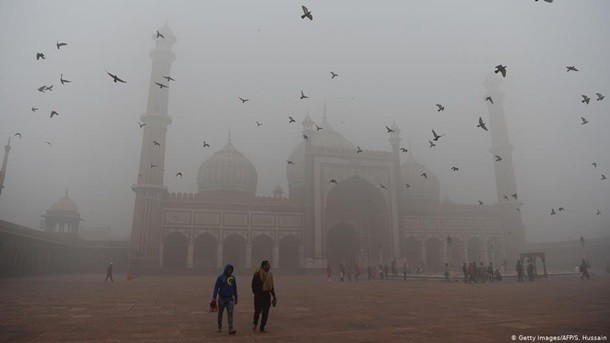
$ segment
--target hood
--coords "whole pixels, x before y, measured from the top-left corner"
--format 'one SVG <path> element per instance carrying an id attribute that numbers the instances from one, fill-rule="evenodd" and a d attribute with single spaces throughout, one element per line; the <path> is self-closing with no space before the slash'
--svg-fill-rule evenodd
<path id="1" fill-rule="evenodd" d="M 228 263 L 229 264 L 226 264 L 223 271 L 223 275 L 226 274 L 229 268 L 232 268 L 234 272 L 234 268 L 232 264 Z"/>

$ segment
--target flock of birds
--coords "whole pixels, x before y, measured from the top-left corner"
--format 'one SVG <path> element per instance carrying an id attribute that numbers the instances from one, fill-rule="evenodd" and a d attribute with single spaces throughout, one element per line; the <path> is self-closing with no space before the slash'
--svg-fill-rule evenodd
<path id="1" fill-rule="evenodd" d="M 430 148 L 436 147 L 440 140 L 445 134 L 439 134 L 432 128 L 432 138 L 429 140 Z M 165 79 L 165 83 L 161 80 L 153 81 L 160 89 L 169 88 L 170 81 L 176 81 L 170 76 L 161 76 Z M 504 79 L 507 75 L 507 66 L 499 64 L 495 67 L 494 74 L 500 74 Z M 117 75 L 105 70 L 107 74 L 114 83 L 127 83 L 125 80 Z M 306 7 L 302 6 L 303 14 L 300 18 L 305 19 L 313 20 L 312 12 Z M 476 127 L 488 132 L 487 126 L 482 117 L 479 117 Z M 42 85 L 36 89 L 43 93 L 53 91 L 53 85 Z M 61 73 L 59 79 L 61 86 L 71 83 L 72 81 L 65 79 Z M 37 52 L 35 56 L 37 61 L 45 60 L 46 56 L 41 52 Z M 591 98 L 586 95 L 582 95 L 582 103 L 589 105 Z M 554 208 L 551 209 L 551 215 L 556 215 L 560 212 L 565 211 L 564 207 L 559 207 L 556 212 Z M 56 41 L 57 51 L 68 45 L 67 43 Z M 568 72 L 579 72 L 579 69 L 574 66 L 566 66 Z M 483 100 L 493 105 L 494 103 L 492 96 L 486 96 Z M 156 31 L 155 39 L 165 39 L 165 37 L 161 32 Z M 50 112 L 50 119 L 60 115 L 53 108 Z M 340 76 L 338 73 L 330 70 L 330 78 L 334 79 Z M 437 112 L 445 111 L 445 107 L 441 104 L 436 104 Z M 299 98 L 301 100 L 309 98 L 302 89 Z M 605 96 L 600 93 L 596 93 L 598 102 L 604 100 Z M 244 104 L 253 99 L 241 97 L 237 98 Z M 297 123 L 293 116 L 288 116 L 288 124 Z M 387 134 L 394 133 L 394 130 L 388 126 L 384 126 Z M 581 116 L 581 125 L 589 124 L 589 120 Z M 495 162 L 502 162 L 502 157 L 494 154 Z M 154 139 L 151 144 L 160 148 L 161 144 Z M 456 166 L 452 166 L 450 170 L 457 173 L 460 169 Z M 207 148 L 211 147 L 209 143 L 203 140 L 203 148 Z M 407 153 L 408 149 L 400 146 L 400 153 Z M 356 146 L 356 153 L 362 153 L 363 149 L 359 146 Z M 294 161 L 286 160 L 287 165 L 295 166 Z M 329 184 L 337 184 L 337 179 L 330 179 Z M 33 112 L 39 111 L 38 107 L 33 106 L 30 110 Z M 316 132 L 324 129 L 316 124 L 315 125 Z M 388 190 L 387 186 L 380 183 L 379 188 Z M 177 172 L 174 176 L 182 178 L 182 172 Z M 303 133 L 302 139 L 306 141 L 310 138 Z M 264 124 L 257 120 L 256 127 L 260 127 Z M 517 193 L 512 193 L 510 197 L 517 199 Z M 147 124 L 138 122 L 139 127 L 142 128 Z M 151 162 L 149 167 L 154 168 L 159 167 Z M 427 173 L 422 173 L 421 177 L 428 179 Z M 509 195 L 503 195 L 504 200 L 510 200 Z M 22 138 L 22 134 L 18 132 L 13 135 Z M 607 180 L 605 175 L 601 173 L 601 180 Z M 601 214 L 601 210 L 597 209 L 595 212 L 597 216 Z M 591 165 L 596 169 L 597 165 L 594 161 Z M 484 205 L 482 201 L 478 200 L 478 205 Z M 407 183 L 404 186 L 408 188 L 412 186 Z M 51 142 L 47 141 L 46 144 L 52 146 Z M 554 0 L 545 0 L 546 2 L 550 3 Z M 515 209 L 520 212 L 520 207 Z"/>

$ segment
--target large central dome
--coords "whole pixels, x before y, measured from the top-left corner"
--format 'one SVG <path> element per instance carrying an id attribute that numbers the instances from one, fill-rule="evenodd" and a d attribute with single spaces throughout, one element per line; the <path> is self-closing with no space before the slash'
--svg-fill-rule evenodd
<path id="1" fill-rule="evenodd" d="M 198 173 L 198 186 L 199 192 L 205 192 L 234 193 L 246 195 L 255 196 L 258 178 L 256 169 L 252 163 L 242 153 L 235 149 L 230 139 L 223 148 L 215 153 L 201 164 Z"/>

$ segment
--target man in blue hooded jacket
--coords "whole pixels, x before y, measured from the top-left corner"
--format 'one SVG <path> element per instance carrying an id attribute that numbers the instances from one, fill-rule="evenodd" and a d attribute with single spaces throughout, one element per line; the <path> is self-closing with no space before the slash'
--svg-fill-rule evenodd
<path id="1" fill-rule="evenodd" d="M 223 274 L 218 276 L 215 285 L 212 300 L 215 301 L 218 295 L 218 331 L 222 332 L 222 318 L 225 307 L 227 309 L 229 332 L 232 335 L 237 332 L 233 329 L 233 315 L 234 305 L 237 305 L 238 301 L 236 278 L 232 275 L 234 268 L 232 264 L 226 264 Z"/>

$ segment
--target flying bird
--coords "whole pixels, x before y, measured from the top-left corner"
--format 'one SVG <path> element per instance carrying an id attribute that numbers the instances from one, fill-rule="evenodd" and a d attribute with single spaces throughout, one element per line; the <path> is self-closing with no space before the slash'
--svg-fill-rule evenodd
<path id="1" fill-rule="evenodd" d="M 602 100 L 606 97 L 600 93 L 594 93 L 599 97 L 595 100 L 600 101 Z"/>
<path id="2" fill-rule="evenodd" d="M 508 196 L 504 195 L 503 194 L 503 198 L 506 200 L 509 200 Z"/>
<path id="3" fill-rule="evenodd" d="M 45 86 L 44 90 L 47 90 L 52 91 L 54 85 L 50 85 L 52 86 Z"/>
<path id="4" fill-rule="evenodd" d="M 52 110 L 52 112 L 50 114 L 50 118 L 53 118 L 54 115 L 59 115 L 56 111 Z"/>
<path id="5" fill-rule="evenodd" d="M 506 70 L 507 66 L 497 65 L 495 70 L 494 73 L 501 73 L 503 77 L 506 77 Z"/>
<path id="6" fill-rule="evenodd" d="M 308 140 L 308 136 L 306 135 L 302 135 L 302 139 L 304 140 Z"/>
<path id="7" fill-rule="evenodd" d="M 294 162 L 289 160 L 286 160 L 287 164 L 292 165 L 294 165 Z"/>
<path id="8" fill-rule="evenodd" d="M 437 146 L 436 145 L 433 141 L 429 141 L 430 145 L 430 148 Z"/>
<path id="9" fill-rule="evenodd" d="M 516 208 L 517 211 L 521 212 L 520 208 Z"/>
<path id="10" fill-rule="evenodd" d="M 488 101 L 492 104 L 494 103 L 492 97 L 490 96 L 488 96 L 483 100 Z"/>
<path id="11" fill-rule="evenodd" d="M 478 123 L 477 127 L 480 127 L 486 131 L 488 131 L 487 127 L 486 129 L 486 125 L 483 121 L 481 117 L 479 117 L 479 125 Z"/>
<path id="12" fill-rule="evenodd" d="M 61 42 L 61 44 L 58 40 L 56 44 L 58 51 L 62 46 L 66 46 L 67 44 L 68 43 Z"/>
<path id="13" fill-rule="evenodd" d="M 608 178 L 603 174 L 601 174 L 601 180 L 605 180 Z"/>
<path id="14" fill-rule="evenodd" d="M 385 127 L 387 131 L 387 133 L 391 133 L 395 131 L 394 130 L 389 128 L 390 127 L 386 126 Z"/>
<path id="15" fill-rule="evenodd" d="M 36 89 L 40 92 L 43 92 L 43 94 L 46 88 L 46 86 L 44 85 Z"/>
<path id="16" fill-rule="evenodd" d="M 300 99 L 310 98 L 308 97 L 310 96 L 306 96 L 303 91 L 304 90 L 301 90 L 301 94 Z"/>
<path id="17" fill-rule="evenodd" d="M 295 121 L 296 120 L 292 117 L 290 116 L 288 117 L 289 119 L 289 123 L 294 123 Z"/>
<path id="18" fill-rule="evenodd" d="M 246 98 L 246 99 L 239 97 L 238 97 L 242 102 L 243 103 L 244 103 L 250 100 L 251 99 Z"/>
<path id="19" fill-rule="evenodd" d="M 124 83 L 125 83 L 127 82 L 121 79 L 116 75 L 112 74 L 106 70 L 107 74 L 112 78 L 115 83 L 119 82 Z"/>
<path id="20" fill-rule="evenodd" d="M 162 38 L 165 38 L 164 35 L 163 35 L 158 31 L 156 31 L 156 37 L 154 38 L 160 38 L 158 37 Z"/>
<path id="21" fill-rule="evenodd" d="M 574 66 L 566 66 L 567 70 L 567 72 L 571 71 L 575 71 L 578 72 L 579 70 Z"/>
<path id="22" fill-rule="evenodd" d="M 451 167 L 451 170 L 454 171 L 458 171 L 459 169 L 460 168 L 453 166 L 455 167 Z"/>
<path id="23" fill-rule="evenodd" d="M 62 85 L 66 83 L 71 83 L 71 81 L 64 79 L 63 78 L 63 74 L 61 74 L 60 77 L 60 81 Z"/>
<path id="24" fill-rule="evenodd" d="M 585 124 L 589 123 L 589 121 L 583 117 L 581 117 L 582 122 L 581 125 L 585 125 Z"/>
<path id="25" fill-rule="evenodd" d="M 445 107 L 440 104 L 436 104 L 436 105 L 438 108 L 437 112 L 444 111 Z"/>
<path id="26" fill-rule="evenodd" d="M 157 146 L 160 146 L 160 143 L 156 142 L 158 141 L 153 140 L 153 144 Z"/>
<path id="27" fill-rule="evenodd" d="M 206 147 L 210 147 L 210 145 L 204 141 L 203 142 L 203 147 L 205 148 Z"/>
<path id="28" fill-rule="evenodd" d="M 147 124 L 144 123 L 138 123 L 139 127 L 141 128 Z"/>
<path id="29" fill-rule="evenodd" d="M 379 184 L 381 189 L 387 189 L 387 187 L 380 183 Z"/>
<path id="30" fill-rule="evenodd" d="M 33 107 L 31 109 L 32 113 L 33 112 L 37 111 L 39 108 Z"/>
<path id="31" fill-rule="evenodd" d="M 585 95 L 581 95 L 583 99 L 581 102 L 582 103 L 586 103 L 588 106 L 590 99 L 589 97 Z"/>
<path id="32" fill-rule="evenodd" d="M 408 149 L 404 148 L 400 148 L 400 151 L 404 153 L 407 153 L 408 151 Z"/>
<path id="33" fill-rule="evenodd" d="M 517 195 L 518 197 L 517 193 L 515 193 L 511 195 L 514 199 L 517 199 Z"/>
<path id="34" fill-rule="evenodd" d="M 159 89 L 168 88 L 168 86 L 158 82 L 153 82 L 161 88 Z"/>
<path id="35" fill-rule="evenodd" d="M 421 176 L 423 176 L 426 180 L 427 178 L 427 173 L 422 173 Z"/>
<path id="36" fill-rule="evenodd" d="M 443 136 L 444 136 L 444 134 L 440 135 L 436 134 L 436 133 L 433 129 L 432 131 L 434 138 L 433 140 L 436 141 Z"/>
<path id="37" fill-rule="evenodd" d="M 356 151 L 357 153 L 361 153 L 363 150 L 358 146 Z"/>
<path id="38" fill-rule="evenodd" d="M 48 142 L 44 142 L 50 146 L 52 146 L 52 144 L 51 143 L 47 141 Z"/>
<path id="39" fill-rule="evenodd" d="M 411 185 L 407 183 L 406 185 L 405 183 L 406 188 L 412 187 L 411 186 Z"/>
<path id="40" fill-rule="evenodd" d="M 158 166 L 156 165 L 154 165 L 151 161 L 150 168 L 154 168 Z"/>
<path id="41" fill-rule="evenodd" d="M 318 131 L 324 128 L 320 127 L 316 124 L 315 127 L 316 125 L 316 131 Z"/>
<path id="42" fill-rule="evenodd" d="M 336 184 L 337 184 L 337 181 L 335 179 L 331 179 L 329 182 L 329 183 Z"/>
<path id="43" fill-rule="evenodd" d="M 43 53 L 38 53 L 36 54 L 36 58 L 37 60 L 41 59 L 45 59 L 45 57 Z"/>
<path id="44" fill-rule="evenodd" d="M 552 208 L 551 215 L 555 215 L 556 213 L 554 209 L 555 208 Z"/>
<path id="45" fill-rule="evenodd" d="M 301 17 L 302 19 L 306 18 L 306 17 L 310 19 L 310 21 L 313 20 L 312 12 L 307 9 L 307 7 L 303 6 L 302 5 L 302 9 L 304 13 Z"/>
<path id="46" fill-rule="evenodd" d="M 19 136 L 20 140 L 22 137 L 21 133 L 18 132 L 13 135 L 15 136 Z"/>
<path id="47" fill-rule="evenodd" d="M 560 207 L 559 206 L 558 211 L 562 212 L 560 211 L 564 211 L 566 210 L 562 207 Z"/>
<path id="48" fill-rule="evenodd" d="M 478 200 L 479 206 L 483 205 L 484 203 L 482 201 Z"/>
<path id="49" fill-rule="evenodd" d="M 264 125 L 263 124 L 257 121 L 256 120 L 257 127 Z"/>
<path id="50" fill-rule="evenodd" d="M 598 208 L 596 211 L 596 215 L 600 215 L 601 213 L 601 212 Z"/>
<path id="51" fill-rule="evenodd" d="M 495 155 L 495 161 L 498 162 L 502 160 L 502 157 L 498 155 Z"/>
<path id="52" fill-rule="evenodd" d="M 182 174 L 183 173 L 179 172 L 174 176 L 176 177 L 180 176 L 181 180 L 182 178 Z"/>
<path id="53" fill-rule="evenodd" d="M 595 169 L 597 166 L 597 164 L 598 163 L 595 162 L 591 163 L 592 167 L 593 165 Z"/>
<path id="54" fill-rule="evenodd" d="M 340 75 L 336 73 L 335 73 L 332 71 L 330 71 L 331 75 L 331 79 L 333 79 L 338 76 Z"/>
<path id="55" fill-rule="evenodd" d="M 176 80 L 169 76 L 161 76 L 164 78 L 168 81 L 168 84 L 170 81 L 174 81 Z"/>

